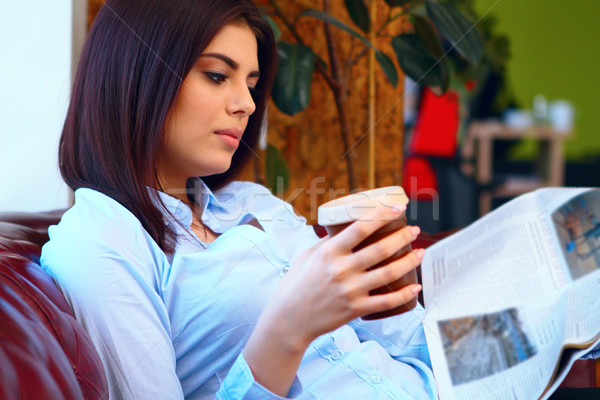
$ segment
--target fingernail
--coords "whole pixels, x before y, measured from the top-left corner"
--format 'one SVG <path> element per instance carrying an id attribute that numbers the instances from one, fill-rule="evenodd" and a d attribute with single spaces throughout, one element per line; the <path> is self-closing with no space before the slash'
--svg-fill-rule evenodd
<path id="1" fill-rule="evenodd" d="M 417 226 L 412 226 L 410 229 L 411 232 L 414 237 L 418 236 L 419 235 L 421 231 L 419 227 Z"/>
<path id="2" fill-rule="evenodd" d="M 411 290 L 413 294 L 417 294 L 421 291 L 422 287 L 420 284 L 418 284 L 414 285 L 411 289 Z"/>
<path id="3" fill-rule="evenodd" d="M 392 206 L 393 211 L 398 214 L 404 212 L 406 209 L 406 205 L 404 204 L 396 204 Z"/>
<path id="4" fill-rule="evenodd" d="M 425 250 L 423 249 L 416 249 L 415 252 L 415 254 L 419 260 L 421 260 L 423 259 L 425 254 Z"/>

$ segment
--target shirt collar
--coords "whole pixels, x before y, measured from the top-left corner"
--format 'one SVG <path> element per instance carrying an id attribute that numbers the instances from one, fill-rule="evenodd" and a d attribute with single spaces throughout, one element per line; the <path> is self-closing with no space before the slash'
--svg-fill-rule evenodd
<path id="1" fill-rule="evenodd" d="M 202 208 L 202 214 L 208 208 L 220 208 L 224 210 L 230 210 L 231 206 L 230 202 L 227 201 L 227 195 L 218 191 L 215 193 L 209 188 L 201 178 L 197 177 L 192 179 L 190 182 L 192 187 L 191 190 L 193 191 L 196 204 Z"/>
<path id="2" fill-rule="evenodd" d="M 190 226 L 192 222 L 192 211 L 188 205 L 179 199 L 161 191 L 149 187 L 148 189 L 155 204 L 162 212 L 166 221 L 177 220 L 186 226 Z M 220 209 L 226 212 L 231 210 L 233 206 L 232 201 L 226 193 L 221 194 L 213 192 L 204 182 L 201 178 L 193 178 L 191 185 L 191 189 L 194 194 L 195 202 L 195 206 L 200 208 L 200 215 L 204 215 L 207 209 Z"/>

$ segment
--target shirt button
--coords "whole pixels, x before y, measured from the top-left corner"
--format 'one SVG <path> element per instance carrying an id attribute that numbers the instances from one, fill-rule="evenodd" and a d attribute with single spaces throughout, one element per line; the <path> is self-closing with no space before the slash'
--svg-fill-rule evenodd
<path id="1" fill-rule="evenodd" d="M 379 376 L 372 376 L 371 379 L 373 383 L 377 384 L 381 382 L 381 377 Z"/>
<path id="2" fill-rule="evenodd" d="M 338 351 L 334 351 L 331 356 L 332 360 L 336 361 L 340 359 L 341 357 L 341 353 Z"/>
<path id="3" fill-rule="evenodd" d="M 284 274 L 288 272 L 290 268 L 289 266 L 285 266 L 283 269 L 283 272 Z"/>

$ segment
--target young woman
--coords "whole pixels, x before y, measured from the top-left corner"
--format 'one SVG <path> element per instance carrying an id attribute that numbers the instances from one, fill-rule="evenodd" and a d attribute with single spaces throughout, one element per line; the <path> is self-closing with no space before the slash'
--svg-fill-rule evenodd
<path id="1" fill-rule="evenodd" d="M 355 253 L 351 250 L 366 237 L 403 211 L 403 206 L 380 207 L 333 238 L 317 239 L 312 229 L 285 203 L 257 184 L 233 180 L 254 153 L 274 73 L 275 46 L 271 30 L 250 0 L 138 0 L 107 0 L 93 24 L 81 58 L 60 145 L 60 166 L 64 179 L 75 191 L 75 204 L 50 231 L 51 240 L 43 247 L 42 266 L 53 276 L 97 348 L 104 365 L 111 399 L 241 399 L 294 397 L 324 399 L 435 398 L 436 394 L 421 322 L 423 308 L 383 320 L 363 321 L 359 316 L 396 307 L 415 297 L 421 286 L 413 285 L 389 294 L 370 296 L 368 291 L 394 281 L 420 264 L 424 250 L 416 250 L 374 272 L 368 269 L 417 238 L 418 227 L 405 228 Z"/>

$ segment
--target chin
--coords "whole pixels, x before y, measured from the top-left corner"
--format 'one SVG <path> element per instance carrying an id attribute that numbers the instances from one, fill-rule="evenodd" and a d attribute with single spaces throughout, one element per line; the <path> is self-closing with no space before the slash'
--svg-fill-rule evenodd
<path id="1" fill-rule="evenodd" d="M 201 176 L 207 176 L 218 175 L 224 173 L 228 171 L 231 165 L 231 161 L 225 165 L 219 166 L 213 166 L 210 171 L 206 172 Z"/>

